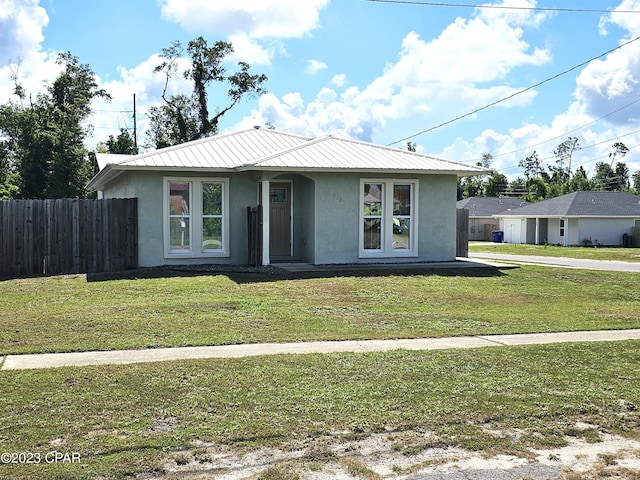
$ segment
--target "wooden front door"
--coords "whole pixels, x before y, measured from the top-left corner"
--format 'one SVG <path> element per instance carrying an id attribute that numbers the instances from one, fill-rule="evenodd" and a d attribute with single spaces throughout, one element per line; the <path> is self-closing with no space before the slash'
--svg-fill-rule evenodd
<path id="1" fill-rule="evenodd" d="M 274 182 L 270 184 L 270 203 L 269 236 L 270 256 L 291 256 L 291 227 L 292 215 L 291 208 L 292 204 L 291 199 L 291 183 L 283 183 Z"/>

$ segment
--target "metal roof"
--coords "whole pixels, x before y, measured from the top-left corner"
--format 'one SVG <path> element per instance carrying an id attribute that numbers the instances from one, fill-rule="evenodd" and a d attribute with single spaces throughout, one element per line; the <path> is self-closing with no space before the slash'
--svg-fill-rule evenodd
<path id="1" fill-rule="evenodd" d="M 535 204 L 530 204 L 495 216 L 535 217 L 635 217 L 640 218 L 640 196 L 622 192 L 588 191 L 580 191 L 549 199 Z"/>
<path id="2" fill-rule="evenodd" d="M 329 136 L 316 139 L 262 128 L 254 128 L 206 138 L 113 161 L 98 173 L 87 186 L 91 189 L 99 189 L 125 170 L 166 170 L 191 172 L 200 171 L 250 170 L 267 171 L 361 171 L 395 173 L 443 173 L 463 176 L 489 173 L 483 168 L 440 159 L 417 153 L 368 143 Z"/>

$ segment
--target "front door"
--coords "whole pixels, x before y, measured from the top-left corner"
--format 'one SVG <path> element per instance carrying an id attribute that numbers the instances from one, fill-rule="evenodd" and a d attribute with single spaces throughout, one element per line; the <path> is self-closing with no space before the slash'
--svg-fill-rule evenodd
<path id="1" fill-rule="evenodd" d="M 291 204 L 291 183 L 280 183 L 274 182 L 270 184 L 270 205 L 269 234 L 270 256 L 291 256 Z"/>

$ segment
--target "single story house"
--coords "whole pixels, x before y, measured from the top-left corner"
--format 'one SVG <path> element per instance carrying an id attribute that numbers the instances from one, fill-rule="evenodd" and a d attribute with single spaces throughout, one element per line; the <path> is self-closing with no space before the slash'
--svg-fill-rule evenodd
<path id="1" fill-rule="evenodd" d="M 457 208 L 469 209 L 469 240 L 492 241 L 492 232 L 500 230 L 498 219 L 494 215 L 524 206 L 528 203 L 520 199 L 508 197 L 471 197 L 457 201 Z"/>
<path id="2" fill-rule="evenodd" d="M 282 261 L 296 261 L 314 264 L 329 264 L 454 261 L 456 248 L 456 190 L 458 177 L 487 173 L 484 169 L 394 148 L 328 136 L 312 138 L 260 127 L 214 136 L 163 149 L 110 161 L 89 183 L 87 188 L 97 191 L 104 198 L 138 198 L 138 224 L 139 266 L 218 263 L 247 264 L 249 254 L 247 208 L 261 205 L 263 210 L 262 237 L 262 264 Z"/>
<path id="3" fill-rule="evenodd" d="M 579 191 L 525 206 L 495 215 L 500 220 L 500 228 L 504 233 L 504 242 L 509 243 L 541 244 L 546 243 L 566 246 L 575 245 L 599 245 L 622 246 L 625 235 L 630 236 L 634 227 L 640 227 L 640 196 L 622 192 L 590 191 Z"/>

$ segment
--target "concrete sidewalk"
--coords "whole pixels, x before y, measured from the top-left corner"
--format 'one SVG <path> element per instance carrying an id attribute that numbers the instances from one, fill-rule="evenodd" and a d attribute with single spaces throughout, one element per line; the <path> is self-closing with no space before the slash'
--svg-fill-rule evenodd
<path id="1" fill-rule="evenodd" d="M 566 257 L 555 257 L 532 255 L 519 255 L 495 253 L 473 252 L 469 252 L 469 260 L 479 262 L 487 261 L 508 262 L 524 265 L 532 265 L 552 267 L 607 271 L 634 272 L 640 273 L 640 262 L 631 262 L 608 260 L 579 259 Z"/>
<path id="2" fill-rule="evenodd" d="M 573 332 L 478 336 L 387 340 L 339 341 L 328 341 L 285 343 L 271 343 L 153 349 L 20 355 L 9 355 L 4 360 L 0 357 L 1 370 L 39 369 L 56 367 L 139 363 L 191 359 L 224 358 L 235 358 L 265 355 L 352 352 L 381 352 L 399 349 L 418 350 L 465 349 L 487 347 L 548 344 L 567 342 L 592 342 L 640 339 L 640 329 L 628 330 L 589 331 Z"/>

